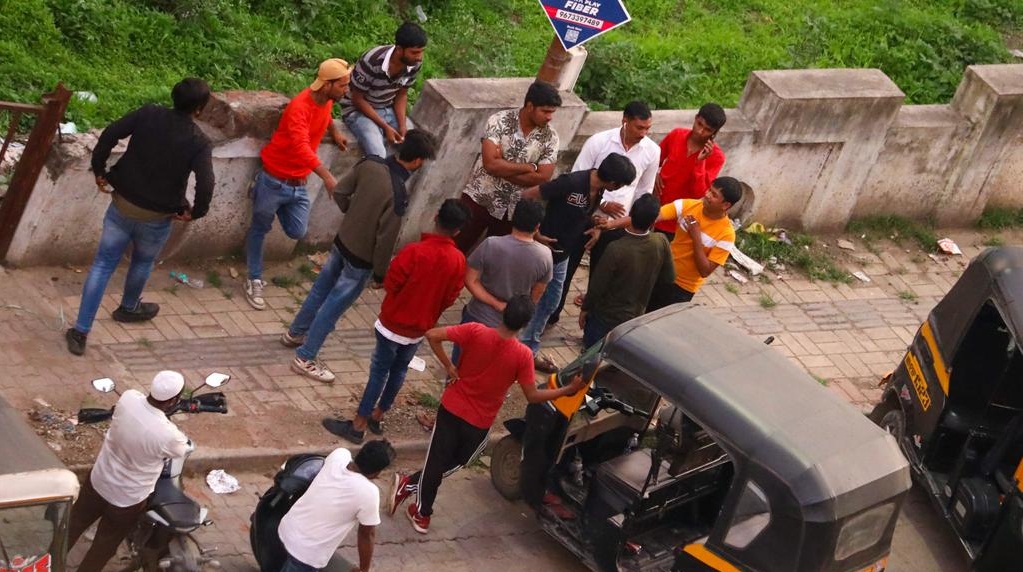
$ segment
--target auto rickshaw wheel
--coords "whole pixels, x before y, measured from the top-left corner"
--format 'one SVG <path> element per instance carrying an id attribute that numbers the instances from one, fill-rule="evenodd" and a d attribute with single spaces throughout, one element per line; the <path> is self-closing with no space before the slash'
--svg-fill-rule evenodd
<path id="1" fill-rule="evenodd" d="M 492 451 L 490 469 L 492 483 L 496 490 L 507 500 L 514 501 L 521 498 L 520 475 L 520 467 L 522 451 L 522 446 L 518 439 L 511 435 L 507 435 L 499 440 Z"/>
<path id="2" fill-rule="evenodd" d="M 881 419 L 879 425 L 894 437 L 900 448 L 903 449 L 903 442 L 905 431 L 905 414 L 900 408 L 896 407 L 884 413 Z"/>

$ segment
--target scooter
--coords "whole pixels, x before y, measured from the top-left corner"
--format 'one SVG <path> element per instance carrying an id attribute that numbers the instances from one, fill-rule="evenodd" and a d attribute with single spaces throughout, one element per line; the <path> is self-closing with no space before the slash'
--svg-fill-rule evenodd
<path id="1" fill-rule="evenodd" d="M 204 549 L 191 533 L 200 527 L 210 525 L 213 521 L 207 519 L 208 510 L 186 495 L 182 488 L 181 475 L 184 464 L 195 447 L 191 439 L 185 457 L 166 460 L 153 494 L 148 501 L 146 511 L 126 539 L 129 555 L 128 563 L 120 570 L 126 572 L 142 569 L 146 572 L 166 570 L 173 572 L 199 572 L 206 566 L 219 569 L 220 564 L 212 555 L 216 548 Z M 222 392 L 197 393 L 205 387 L 217 389 L 230 380 L 230 375 L 214 373 L 206 377 L 204 383 L 181 399 L 174 409 L 167 413 L 168 417 L 180 412 L 194 413 L 203 412 L 227 413 L 226 398 Z M 93 423 L 110 419 L 114 409 L 84 408 L 78 412 L 78 423 Z M 103 393 L 116 392 L 115 383 L 109 377 L 92 381 L 93 388 Z"/>
<path id="2" fill-rule="evenodd" d="M 321 455 L 311 454 L 300 454 L 289 458 L 274 477 L 274 484 L 263 494 L 250 518 L 250 545 L 261 572 L 279 572 L 287 558 L 287 553 L 278 534 L 278 527 L 281 520 L 306 491 L 323 466 L 325 457 Z M 328 572 L 349 572 L 356 567 L 336 552 L 323 571 Z"/>

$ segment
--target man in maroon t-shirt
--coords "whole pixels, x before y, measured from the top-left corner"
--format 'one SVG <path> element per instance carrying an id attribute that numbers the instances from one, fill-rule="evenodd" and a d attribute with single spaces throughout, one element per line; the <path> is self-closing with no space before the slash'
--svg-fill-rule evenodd
<path id="1" fill-rule="evenodd" d="M 726 121 L 726 113 L 717 103 L 707 103 L 701 107 L 696 116 L 692 129 L 677 128 L 668 133 L 660 143 L 660 169 L 654 183 L 654 193 L 659 199 L 662 206 L 673 202 L 678 199 L 701 199 L 720 172 L 725 162 L 725 154 L 713 140 Z M 655 229 L 672 239 L 676 226 L 675 221 L 657 222 Z"/>
<path id="2" fill-rule="evenodd" d="M 518 340 L 518 331 L 530 323 L 535 309 L 530 297 L 521 294 L 508 300 L 500 325 L 494 329 L 475 322 L 426 331 L 425 336 L 435 354 L 447 371 L 451 381 L 442 396 L 424 468 L 410 476 L 396 472 L 388 510 L 392 516 L 403 501 L 416 492 L 418 502 L 407 507 L 407 515 L 416 532 L 427 534 L 437 492 L 443 478 L 472 461 L 485 447 L 490 429 L 511 385 L 517 382 L 529 403 L 538 403 L 577 393 L 585 387 L 582 377 L 577 374 L 566 387 L 555 389 L 538 389 L 535 384 L 532 351 Z M 442 345 L 442 341 L 453 341 L 463 349 L 459 366 L 453 365 Z"/>

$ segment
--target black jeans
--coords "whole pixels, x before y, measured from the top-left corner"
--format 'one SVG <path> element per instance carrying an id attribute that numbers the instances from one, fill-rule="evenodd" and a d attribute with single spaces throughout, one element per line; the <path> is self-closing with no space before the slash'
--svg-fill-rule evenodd
<path id="1" fill-rule="evenodd" d="M 407 490 L 417 493 L 417 502 L 419 514 L 429 517 L 432 513 L 432 507 L 442 480 L 469 463 L 481 453 L 488 441 L 489 429 L 482 429 L 472 425 L 447 410 L 441 405 L 438 410 L 424 468 L 409 477 L 410 486 Z"/>
<path id="2" fill-rule="evenodd" d="M 669 285 L 657 285 L 654 289 L 647 307 L 647 312 L 651 312 L 676 303 L 687 303 L 692 300 L 694 293 L 683 289 L 674 282 Z"/>
<path id="3" fill-rule="evenodd" d="M 520 466 L 520 484 L 524 501 L 538 509 L 549 486 L 549 476 L 554 465 L 568 425 L 568 420 L 546 403 L 535 403 L 527 406 L 525 415 L 526 429 L 522 441 L 522 460 Z"/>

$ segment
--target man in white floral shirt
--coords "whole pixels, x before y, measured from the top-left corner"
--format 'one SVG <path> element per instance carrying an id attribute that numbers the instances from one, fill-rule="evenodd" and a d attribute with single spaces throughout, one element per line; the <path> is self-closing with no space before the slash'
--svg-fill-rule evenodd
<path id="1" fill-rule="evenodd" d="M 471 177 L 461 197 L 461 202 L 470 210 L 471 218 L 454 240 L 463 253 L 468 254 L 485 232 L 487 236 L 499 236 L 511 233 L 511 216 L 523 190 L 550 180 L 553 176 L 559 144 L 558 133 L 549 125 L 553 115 L 562 102 L 557 89 L 547 83 L 535 82 L 528 88 L 522 108 L 497 112 L 488 119 L 482 142 L 482 152 L 473 169 Z"/>

